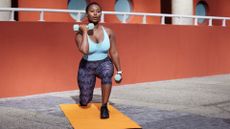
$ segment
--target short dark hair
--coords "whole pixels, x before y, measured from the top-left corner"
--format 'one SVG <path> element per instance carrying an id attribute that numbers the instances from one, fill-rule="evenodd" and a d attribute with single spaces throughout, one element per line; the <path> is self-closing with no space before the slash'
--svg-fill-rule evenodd
<path id="1" fill-rule="evenodd" d="M 100 8 L 102 12 L 102 7 L 96 2 L 92 2 L 88 4 L 85 10 L 85 13 L 88 13 L 89 7 L 93 5 L 96 5 L 100 7 Z"/>

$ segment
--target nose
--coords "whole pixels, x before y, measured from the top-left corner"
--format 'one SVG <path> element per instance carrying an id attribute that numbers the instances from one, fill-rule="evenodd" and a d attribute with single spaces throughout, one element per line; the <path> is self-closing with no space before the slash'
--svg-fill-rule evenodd
<path id="1" fill-rule="evenodd" d="M 92 14 L 95 16 L 97 16 L 97 12 L 96 11 Z"/>

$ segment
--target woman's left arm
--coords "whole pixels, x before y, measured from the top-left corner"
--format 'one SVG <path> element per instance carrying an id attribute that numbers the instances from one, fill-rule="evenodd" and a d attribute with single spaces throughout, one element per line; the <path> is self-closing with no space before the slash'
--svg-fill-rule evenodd
<path id="1" fill-rule="evenodd" d="M 114 65 L 115 65 L 117 71 L 121 71 L 120 60 L 117 48 L 116 47 L 116 41 L 114 32 L 110 29 L 107 29 L 108 31 L 110 42 L 110 51 L 109 49 L 110 56 L 112 60 Z"/>

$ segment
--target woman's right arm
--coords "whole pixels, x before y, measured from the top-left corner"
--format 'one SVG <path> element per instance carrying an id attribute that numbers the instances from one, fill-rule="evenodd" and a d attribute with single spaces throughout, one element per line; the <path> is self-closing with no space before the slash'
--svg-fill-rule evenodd
<path id="1" fill-rule="evenodd" d="M 87 29 L 85 25 L 80 25 L 80 31 L 77 31 L 75 36 L 75 40 L 78 48 L 81 53 L 85 54 L 89 53 L 88 52 L 89 47 L 87 37 Z"/>

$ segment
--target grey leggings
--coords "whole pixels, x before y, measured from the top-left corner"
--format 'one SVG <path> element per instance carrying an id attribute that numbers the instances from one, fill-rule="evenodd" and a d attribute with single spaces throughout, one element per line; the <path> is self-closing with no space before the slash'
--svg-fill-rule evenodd
<path id="1" fill-rule="evenodd" d="M 101 79 L 101 84 L 112 84 L 112 78 L 114 70 L 114 68 L 110 58 L 108 56 L 107 58 L 102 60 L 96 61 L 88 61 L 84 59 L 82 59 L 79 66 L 78 77 L 78 83 L 80 91 L 80 104 L 83 105 L 87 105 L 92 99 L 93 95 L 93 91 L 95 87 L 96 80 L 96 76 L 97 77 Z"/>

